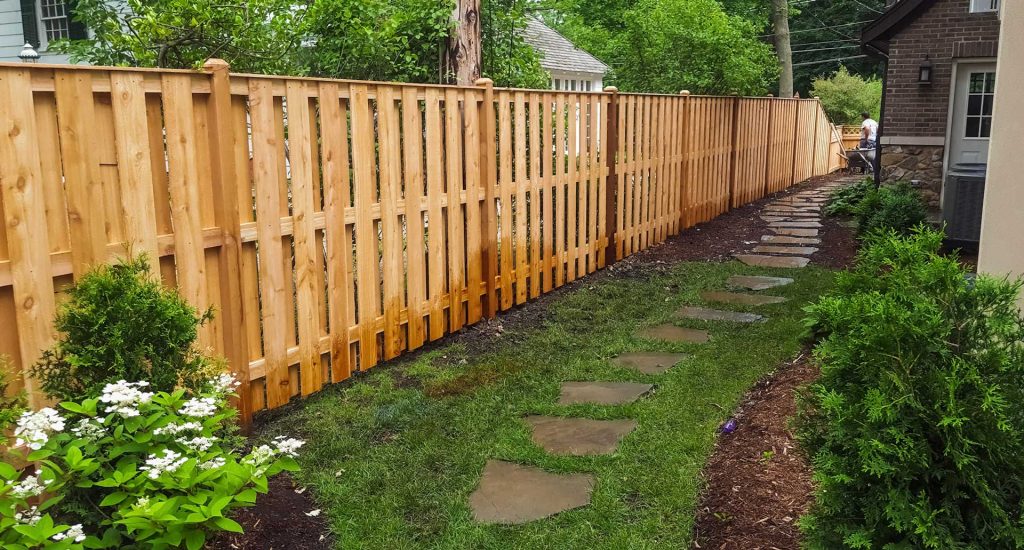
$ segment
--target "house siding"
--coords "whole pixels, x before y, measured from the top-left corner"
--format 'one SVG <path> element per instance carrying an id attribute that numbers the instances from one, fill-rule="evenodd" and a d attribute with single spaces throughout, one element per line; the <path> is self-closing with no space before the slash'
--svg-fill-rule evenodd
<path id="1" fill-rule="evenodd" d="M 949 114 L 954 60 L 959 59 L 996 57 L 1000 21 L 995 13 L 970 13 L 970 0 L 939 0 L 890 39 L 883 133 L 882 176 L 885 181 L 917 181 L 922 197 L 933 207 L 938 207 L 941 199 L 944 164 L 946 128 Z M 920 66 L 926 57 L 932 62 L 932 84 L 918 83 Z"/>
<path id="2" fill-rule="evenodd" d="M 21 51 L 24 41 L 19 0 L 0 0 L 0 61 L 18 61 L 17 55 Z"/>

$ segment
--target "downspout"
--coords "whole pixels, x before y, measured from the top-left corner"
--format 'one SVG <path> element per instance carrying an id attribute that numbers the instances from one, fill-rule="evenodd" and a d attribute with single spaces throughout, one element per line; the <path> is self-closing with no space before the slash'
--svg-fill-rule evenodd
<path id="1" fill-rule="evenodd" d="M 873 170 L 874 182 L 877 189 L 881 185 L 881 178 L 882 138 L 884 134 L 885 111 L 888 82 L 889 59 L 887 54 L 869 43 L 863 43 L 862 47 L 869 55 L 880 58 L 884 64 L 882 84 L 882 91 L 880 107 L 880 117 L 877 135 L 875 156 L 873 160 Z"/>

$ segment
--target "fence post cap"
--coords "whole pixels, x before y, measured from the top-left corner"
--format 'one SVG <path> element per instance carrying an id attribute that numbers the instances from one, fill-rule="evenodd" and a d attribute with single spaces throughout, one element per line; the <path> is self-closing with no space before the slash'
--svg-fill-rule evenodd
<path id="1" fill-rule="evenodd" d="M 679 93 L 679 95 L 688 96 L 692 93 L 688 90 L 681 90 Z"/>
<path id="2" fill-rule="evenodd" d="M 482 78 L 475 79 L 474 83 L 476 86 L 485 87 L 489 87 L 493 86 L 493 80 L 489 78 Z"/>
<path id="3" fill-rule="evenodd" d="M 774 97 L 774 94 L 770 93 L 768 93 L 766 97 L 770 98 Z"/>
<path id="4" fill-rule="evenodd" d="M 607 86 L 604 88 L 604 92 L 609 93 L 618 93 L 618 88 L 614 86 Z"/>
<path id="5" fill-rule="evenodd" d="M 222 59 L 218 58 L 209 58 L 204 62 L 203 67 L 205 71 L 225 70 L 229 68 L 230 66 L 228 62 Z"/>

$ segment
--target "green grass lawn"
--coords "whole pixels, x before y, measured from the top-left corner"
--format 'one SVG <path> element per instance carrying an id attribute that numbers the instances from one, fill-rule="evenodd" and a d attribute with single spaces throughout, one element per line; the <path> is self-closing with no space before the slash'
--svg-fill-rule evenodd
<path id="1" fill-rule="evenodd" d="M 716 429 L 755 381 L 801 349 L 802 308 L 831 284 L 832 272 L 812 266 L 802 270 L 759 269 L 732 263 L 682 263 L 665 272 L 643 277 L 602 277 L 552 301 L 545 324 L 519 333 L 509 332 L 488 352 L 469 354 L 464 345 L 450 344 L 374 370 L 339 387 L 330 388 L 268 423 L 263 435 L 286 433 L 307 439 L 299 481 L 311 487 L 337 535 L 339 548 L 632 548 L 688 548 L 701 483 L 700 473 L 713 447 Z M 589 472 L 597 478 L 592 505 L 521 526 L 481 525 L 473 521 L 467 501 L 488 458 L 510 460 L 559 472 Z M 724 281 L 732 274 L 782 275 L 796 278 L 796 283 L 764 292 L 791 298 L 788 302 L 751 309 L 770 317 L 768 323 L 740 326 L 724 323 L 676 322 L 682 326 L 711 329 L 713 341 L 702 346 L 644 341 L 633 336 L 636 328 L 671 321 L 678 306 L 702 304 L 698 292 L 725 288 Z M 530 414 L 567 415 L 600 419 L 635 418 L 640 424 L 613 455 L 594 457 L 551 457 L 533 444 L 523 416 Z M 627 406 L 556 406 L 560 382 L 580 380 L 655 382 L 655 393 Z M 621 352 L 636 350 L 692 352 L 694 356 L 662 376 L 646 376 L 609 365 L 605 360 Z"/>

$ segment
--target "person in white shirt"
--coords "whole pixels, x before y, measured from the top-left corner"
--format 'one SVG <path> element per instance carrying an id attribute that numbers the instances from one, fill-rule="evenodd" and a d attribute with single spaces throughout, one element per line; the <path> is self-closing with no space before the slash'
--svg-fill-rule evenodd
<path id="1" fill-rule="evenodd" d="M 862 149 L 875 147 L 877 140 L 878 123 L 870 117 L 869 112 L 862 112 L 861 115 L 863 120 L 861 130 L 860 148 Z"/>

